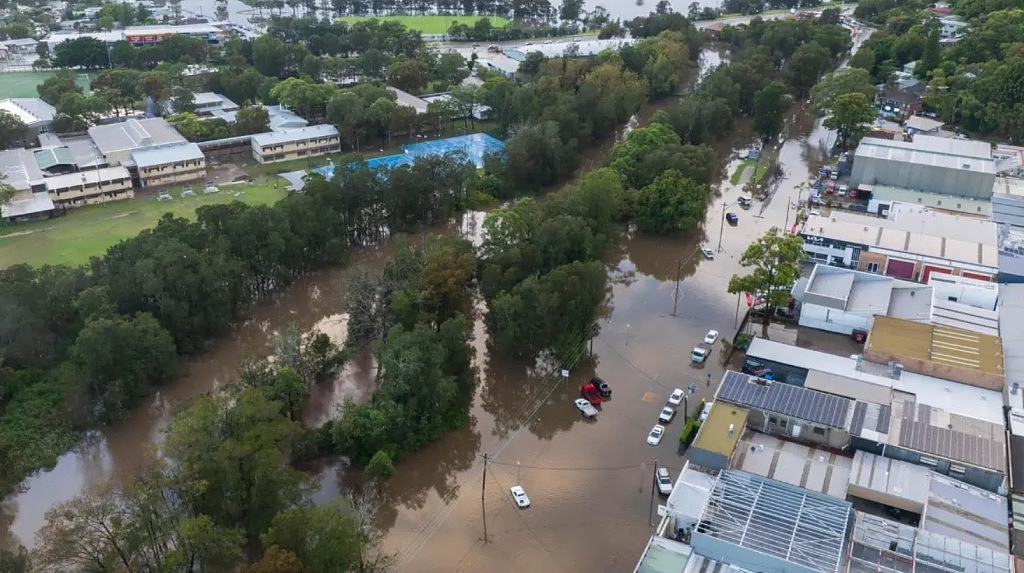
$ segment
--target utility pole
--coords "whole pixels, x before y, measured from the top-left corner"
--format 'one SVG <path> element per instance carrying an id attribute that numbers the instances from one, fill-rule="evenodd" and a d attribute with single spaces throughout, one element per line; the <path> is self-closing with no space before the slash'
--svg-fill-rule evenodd
<path id="1" fill-rule="evenodd" d="M 650 522 L 653 518 L 654 509 L 655 487 L 656 487 L 655 483 L 657 474 L 658 466 L 658 461 L 656 458 L 654 461 L 654 471 L 651 482 L 650 508 L 649 509 L 649 526 L 654 524 Z"/>
<path id="2" fill-rule="evenodd" d="M 485 493 L 487 469 L 488 457 L 488 453 L 484 453 L 484 460 L 483 475 L 481 493 L 481 504 L 483 520 L 483 525 L 484 543 L 488 543 L 488 538 L 486 520 Z"/>
<path id="3" fill-rule="evenodd" d="M 673 310 L 672 316 L 675 317 L 677 316 L 677 308 L 679 295 L 681 276 L 682 259 L 680 258 L 677 262 L 677 272 L 675 290 Z"/>

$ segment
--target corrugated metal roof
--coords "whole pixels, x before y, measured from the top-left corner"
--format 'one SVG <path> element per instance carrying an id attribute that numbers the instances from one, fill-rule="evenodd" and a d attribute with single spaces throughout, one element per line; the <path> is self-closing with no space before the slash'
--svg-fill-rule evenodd
<path id="1" fill-rule="evenodd" d="M 252 142 L 258 146 L 262 146 L 282 144 L 303 141 L 316 138 L 331 137 L 339 137 L 339 131 L 332 125 L 323 124 L 299 128 L 268 132 L 252 135 Z"/>
<path id="2" fill-rule="evenodd" d="M 61 147 L 55 147 L 39 150 L 34 153 L 35 159 L 40 169 L 46 170 L 59 165 L 77 165 L 68 147 Z"/>
<path id="3" fill-rule="evenodd" d="M 131 152 L 132 159 L 139 168 L 143 168 L 168 164 L 185 161 L 204 159 L 204 155 L 196 143 L 179 143 L 142 149 Z"/>

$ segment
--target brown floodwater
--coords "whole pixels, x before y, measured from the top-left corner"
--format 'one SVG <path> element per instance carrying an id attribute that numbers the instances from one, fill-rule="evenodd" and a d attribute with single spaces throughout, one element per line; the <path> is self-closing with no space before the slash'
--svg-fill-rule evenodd
<path id="1" fill-rule="evenodd" d="M 397 476 L 387 484 L 378 518 L 386 551 L 394 554 L 398 571 L 620 571 L 632 568 L 651 529 L 651 484 L 655 461 L 676 473 L 682 464 L 676 444 L 684 419 L 673 420 L 659 446 L 647 446 L 645 439 L 670 391 L 694 384 L 696 393 L 688 397 L 689 415 L 696 415 L 702 398 L 710 395 L 721 373 L 742 307 L 738 297 L 726 293 L 729 277 L 740 270 L 736 259 L 749 242 L 783 219 L 781 209 L 773 208 L 762 218 L 741 210 L 739 226 L 722 225 L 723 214 L 742 192 L 725 182 L 709 208 L 706 222 L 697 233 L 655 238 L 627 233 L 605 259 L 610 279 L 608 296 L 600 318 L 601 331 L 590 346 L 592 352 L 563 380 L 551 376 L 551 368 L 507 359 L 489 346 L 481 317 L 477 319 L 474 342 L 480 378 L 467 425 L 397 464 Z M 117 424 L 91 433 L 78 447 L 60 457 L 56 466 L 33 476 L 0 507 L 0 543 L 31 546 L 49 508 L 105 481 L 132 474 L 160 441 L 161 432 L 173 413 L 194 397 L 215 391 L 234 377 L 245 354 L 271 354 L 274 335 L 295 322 L 303 333 L 317 328 L 340 341 L 345 331 L 343 296 L 347 276 L 355 264 L 378 270 L 390 254 L 390 246 L 358 253 L 349 266 L 311 274 L 250 311 L 248 320 L 212 343 L 210 351 L 190 362 L 188 375 L 168 385 Z M 366 399 L 376 370 L 371 356 L 354 357 L 332 382 L 316 387 L 304 413 L 304 422 L 317 425 L 330 417 L 345 398 Z M 572 405 L 580 384 L 597 374 L 609 382 L 615 392 L 594 421 L 583 421 Z M 329 500 L 358 478 L 344 460 L 324 460 L 313 468 L 320 485 L 313 498 L 319 502 Z M 723 333 L 706 365 L 691 366 L 688 354 L 710 328 Z M 460 224 L 431 232 L 460 233 L 478 242 L 484 214 L 471 212 Z M 514 507 L 507 488 L 522 484 L 533 503 L 523 511 Z M 697 250 L 701 244 L 716 247 L 721 232 L 722 245 L 714 260 L 705 260 Z M 489 457 L 483 490 L 484 454 Z"/>

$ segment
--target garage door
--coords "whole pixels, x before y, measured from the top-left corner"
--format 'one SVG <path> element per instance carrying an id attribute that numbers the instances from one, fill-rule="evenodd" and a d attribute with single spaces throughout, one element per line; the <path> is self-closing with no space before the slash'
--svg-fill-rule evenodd
<path id="1" fill-rule="evenodd" d="M 949 274 L 951 273 L 951 269 L 935 266 L 931 266 L 927 265 L 923 267 L 921 278 L 921 282 L 927 284 L 930 276 L 934 273 L 940 273 Z"/>
<path id="2" fill-rule="evenodd" d="M 913 279 L 915 264 L 912 262 L 889 259 L 886 265 L 885 275 L 893 277 L 911 280 Z"/>
<path id="3" fill-rule="evenodd" d="M 985 281 L 992 281 L 992 277 L 988 275 L 981 274 L 969 272 L 963 272 L 962 275 L 967 278 Z"/>

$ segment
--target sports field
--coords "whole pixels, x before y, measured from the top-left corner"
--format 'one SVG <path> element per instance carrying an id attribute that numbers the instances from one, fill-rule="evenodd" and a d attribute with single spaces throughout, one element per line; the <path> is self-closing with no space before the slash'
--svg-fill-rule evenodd
<path id="1" fill-rule="evenodd" d="M 397 21 L 411 30 L 417 30 L 424 34 L 446 34 L 450 26 L 455 22 L 471 26 L 481 18 L 480 16 L 453 16 L 425 15 L 423 16 L 386 16 L 375 18 L 381 20 Z M 493 27 L 503 27 L 509 22 L 506 18 L 488 16 Z M 349 23 L 372 19 L 375 17 L 346 16 L 337 19 Z"/>
<path id="2" fill-rule="evenodd" d="M 0 73 L 0 94 L 4 97 L 26 98 L 39 96 L 35 87 L 56 73 L 52 71 L 35 71 Z M 89 90 L 88 74 L 79 73 L 77 83 L 85 90 Z"/>
<path id="3" fill-rule="evenodd" d="M 45 264 L 84 264 L 93 256 L 103 255 L 106 249 L 124 239 L 134 237 L 144 229 L 153 227 L 166 212 L 181 217 L 194 218 L 195 211 L 199 206 L 240 201 L 250 204 L 271 204 L 284 196 L 284 191 L 276 188 L 273 183 L 222 186 L 220 193 L 207 195 L 200 192 L 194 197 L 181 198 L 179 188 L 171 188 L 172 201 L 158 201 L 153 194 L 70 210 L 66 216 L 47 220 L 11 225 L 0 224 L 0 269 L 23 262 L 37 266 Z"/>

